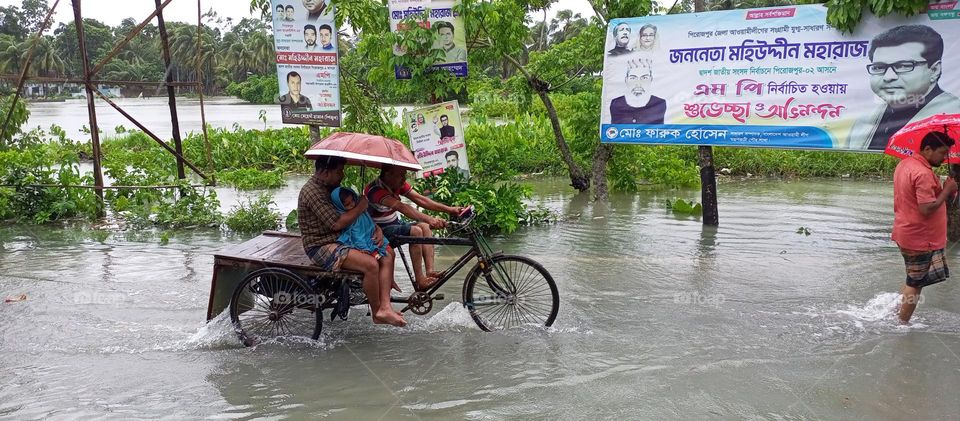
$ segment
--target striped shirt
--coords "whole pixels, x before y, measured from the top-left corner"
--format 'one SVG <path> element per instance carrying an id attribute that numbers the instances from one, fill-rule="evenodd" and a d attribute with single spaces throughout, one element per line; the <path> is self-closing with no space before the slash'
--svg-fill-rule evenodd
<path id="1" fill-rule="evenodd" d="M 412 191 L 412 187 L 406 180 L 403 185 L 395 192 L 385 185 L 379 177 L 365 187 L 364 194 L 369 201 L 368 212 L 372 217 L 375 223 L 380 224 L 388 224 L 398 222 L 400 216 L 399 212 L 383 204 L 382 201 L 389 197 L 393 197 L 399 201 L 401 196 L 405 195 Z"/>

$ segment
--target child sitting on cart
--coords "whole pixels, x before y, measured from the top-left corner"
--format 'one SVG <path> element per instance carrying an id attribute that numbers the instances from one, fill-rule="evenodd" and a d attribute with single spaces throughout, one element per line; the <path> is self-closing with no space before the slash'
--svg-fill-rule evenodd
<path id="1" fill-rule="evenodd" d="M 337 241 L 341 245 L 368 253 L 377 259 L 388 255 L 387 249 L 388 245 L 388 241 L 383 241 L 381 245 L 375 244 L 372 239 L 376 226 L 372 218 L 367 212 L 363 212 L 352 224 L 343 230 Z M 342 214 L 355 207 L 359 197 L 357 193 L 346 187 L 337 187 L 331 193 L 331 200 L 336 210 Z"/>

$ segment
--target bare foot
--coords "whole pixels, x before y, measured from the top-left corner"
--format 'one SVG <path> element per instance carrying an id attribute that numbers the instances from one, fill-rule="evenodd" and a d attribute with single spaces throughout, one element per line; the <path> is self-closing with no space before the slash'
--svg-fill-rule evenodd
<path id="1" fill-rule="evenodd" d="M 402 315 L 394 311 L 390 310 L 384 310 L 376 313 L 373 317 L 373 322 L 376 324 L 387 324 L 398 327 L 403 327 L 407 324 Z"/>
<path id="2" fill-rule="evenodd" d="M 434 275 L 428 275 L 416 281 L 415 288 L 419 291 L 424 291 L 428 289 L 434 285 L 438 281 L 438 277 Z"/>

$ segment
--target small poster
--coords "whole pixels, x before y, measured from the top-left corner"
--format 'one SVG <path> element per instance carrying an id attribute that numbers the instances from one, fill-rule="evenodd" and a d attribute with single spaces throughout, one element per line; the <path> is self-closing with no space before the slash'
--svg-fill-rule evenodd
<path id="1" fill-rule="evenodd" d="M 427 177 L 450 171 L 456 171 L 465 177 L 469 177 L 469 168 L 459 106 L 456 100 L 404 112 L 404 123 L 408 132 L 411 148 L 424 170 L 417 173 L 417 177 Z"/>
<path id="2" fill-rule="evenodd" d="M 305 124 L 329 127 L 339 127 L 341 123 L 337 34 L 334 18 L 335 10 L 328 0 L 272 0 L 277 71 L 280 91 L 278 99 L 281 109 L 282 122 L 288 124 Z"/>
<path id="3" fill-rule="evenodd" d="M 405 30 L 402 20 L 413 17 L 420 20 L 426 18 L 426 22 L 421 26 L 437 32 L 437 37 L 433 48 L 443 50 L 445 54 L 445 60 L 430 67 L 435 70 L 444 69 L 459 77 L 467 77 L 467 56 L 464 18 L 454 11 L 454 7 L 459 4 L 459 0 L 389 0 L 391 27 L 394 32 L 399 32 Z M 397 66 L 395 70 L 396 79 L 408 79 L 412 77 L 409 69 Z M 402 48 L 394 47 L 394 54 L 401 56 L 407 53 Z"/>

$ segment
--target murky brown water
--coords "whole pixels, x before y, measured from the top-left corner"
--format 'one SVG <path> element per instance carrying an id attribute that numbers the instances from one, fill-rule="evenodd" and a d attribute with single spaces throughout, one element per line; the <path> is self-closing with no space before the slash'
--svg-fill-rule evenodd
<path id="1" fill-rule="evenodd" d="M 492 239 L 494 247 L 535 258 L 551 271 L 561 290 L 561 311 L 553 330 L 481 333 L 461 307 L 451 301 L 426 316 L 407 316 L 412 325 L 404 330 L 375 326 L 355 311 L 349 321 L 326 323 L 322 341 L 267 344 L 253 349 L 242 348 L 223 320 L 204 325 L 214 251 L 245 239 L 202 230 L 178 233 L 163 247 L 154 236 L 114 233 L 101 243 L 81 229 L 25 226 L 0 227 L 0 295 L 27 294 L 25 302 L 0 304 L 0 419 L 66 418 L 220 418 L 453 419 L 956 419 L 960 411 L 960 289 L 957 279 L 928 289 L 913 328 L 898 328 L 893 322 L 893 303 L 904 272 L 899 254 L 888 238 L 892 217 L 890 183 L 829 180 L 797 182 L 759 181 L 727 183 L 720 186 L 721 227 L 704 230 L 698 221 L 667 214 L 662 201 L 676 197 L 696 199 L 697 191 L 657 192 L 613 196 L 608 204 L 595 204 L 570 192 L 563 180 L 536 181 L 536 200 L 564 215 L 563 222 Z M 293 208 L 302 177 L 275 193 L 283 214 Z M 459 299 L 460 282 L 443 287 L 448 298 Z M 235 193 L 224 189 L 219 197 L 229 208 Z M 455 258 L 453 250 L 440 250 L 443 261 Z M 958 252 L 951 248 L 947 257 L 960 266 Z M 812 231 L 810 236 L 795 233 L 801 225 Z"/>

